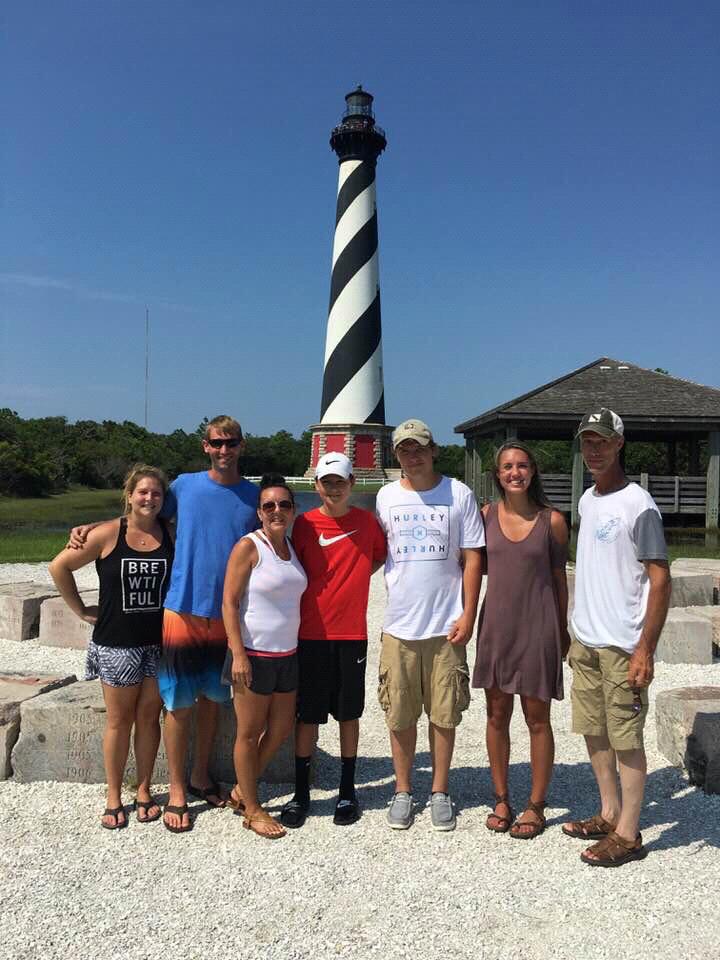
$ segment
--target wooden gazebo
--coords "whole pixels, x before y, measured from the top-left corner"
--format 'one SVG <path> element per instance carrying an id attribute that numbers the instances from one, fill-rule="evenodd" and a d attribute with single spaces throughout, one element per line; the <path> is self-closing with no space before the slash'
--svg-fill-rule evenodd
<path id="1" fill-rule="evenodd" d="M 456 426 L 454 431 L 464 435 L 466 444 L 466 480 L 481 500 L 492 498 L 488 469 L 493 465 L 481 463 L 478 441 L 491 439 L 498 443 L 514 438 L 531 442 L 541 440 L 571 440 L 583 415 L 594 408 L 605 406 L 617 412 L 624 420 L 626 441 L 664 442 L 668 445 L 669 476 L 641 475 L 635 479 L 648 488 L 664 514 L 704 514 L 706 528 L 717 529 L 720 500 L 720 390 L 609 358 L 604 357 Z M 546 476 L 548 491 L 559 508 L 570 512 L 573 524 L 577 523 L 577 504 L 590 479 L 585 472 L 578 446 L 574 443 L 572 474 Z M 675 464 L 677 442 L 687 442 L 689 455 L 688 476 L 677 476 Z M 700 442 L 706 438 L 708 442 L 708 465 L 706 475 L 700 475 Z"/>

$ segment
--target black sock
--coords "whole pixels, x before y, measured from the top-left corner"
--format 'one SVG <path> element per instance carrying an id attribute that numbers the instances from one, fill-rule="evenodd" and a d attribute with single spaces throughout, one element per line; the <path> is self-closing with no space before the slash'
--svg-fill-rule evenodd
<path id="1" fill-rule="evenodd" d="M 341 757 L 341 778 L 339 792 L 339 800 L 355 800 L 355 778 L 356 756 L 350 757 Z"/>
<path id="2" fill-rule="evenodd" d="M 311 757 L 302 757 L 295 755 L 295 788 L 294 799 L 299 802 L 307 804 L 310 800 L 309 785 L 309 780 Z"/>

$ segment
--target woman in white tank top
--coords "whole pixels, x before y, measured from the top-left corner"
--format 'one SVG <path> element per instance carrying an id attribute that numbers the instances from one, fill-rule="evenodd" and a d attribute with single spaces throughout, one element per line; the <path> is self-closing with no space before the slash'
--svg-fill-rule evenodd
<path id="1" fill-rule="evenodd" d="M 237 783 L 231 794 L 230 804 L 244 816 L 243 825 L 262 836 L 274 838 L 285 835 L 284 828 L 260 806 L 257 797 L 257 777 L 294 728 L 297 681 L 297 641 L 300 618 L 300 599 L 307 586 L 307 578 L 288 538 L 287 531 L 294 517 L 294 497 L 282 476 L 270 475 L 261 480 L 258 505 L 261 528 L 238 541 L 230 556 L 226 570 L 223 601 L 223 618 L 228 637 L 228 651 L 223 672 L 223 681 L 232 685 L 237 728 L 234 756 Z"/>

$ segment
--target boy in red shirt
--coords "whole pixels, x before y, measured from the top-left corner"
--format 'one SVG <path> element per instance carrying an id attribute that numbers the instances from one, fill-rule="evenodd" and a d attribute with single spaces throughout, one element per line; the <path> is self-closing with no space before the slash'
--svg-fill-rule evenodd
<path id="1" fill-rule="evenodd" d="M 295 550 L 308 576 L 308 587 L 302 597 L 298 652 L 299 679 L 295 751 L 296 779 L 294 796 L 284 807 L 280 817 L 282 824 L 292 829 L 303 826 L 309 810 L 309 768 L 318 733 L 318 725 L 326 723 L 330 713 L 339 723 L 342 768 L 338 800 L 334 816 L 334 824 L 348 825 L 358 821 L 360 813 L 354 782 L 360 718 L 364 708 L 367 631 L 366 617 L 371 574 L 385 562 L 386 542 L 382 529 L 371 512 L 348 505 L 354 481 L 351 461 L 342 453 L 327 453 L 317 463 L 314 483 L 322 502 L 320 507 L 299 516 L 295 522 L 292 538 Z"/>

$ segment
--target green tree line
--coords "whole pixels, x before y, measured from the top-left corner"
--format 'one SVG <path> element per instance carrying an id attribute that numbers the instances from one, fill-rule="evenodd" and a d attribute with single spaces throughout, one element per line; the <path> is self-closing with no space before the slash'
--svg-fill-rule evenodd
<path id="1" fill-rule="evenodd" d="M 74 484 L 109 490 L 121 486 L 128 468 L 138 461 L 160 466 L 172 480 L 178 473 L 205 469 L 207 462 L 200 442 L 207 420 L 203 420 L 195 431 L 189 433 L 179 429 L 167 434 L 154 433 L 130 421 L 121 422 L 81 420 L 71 424 L 65 417 L 23 419 L 14 410 L 0 408 L 0 495 L 34 497 L 63 492 Z M 247 435 L 246 451 L 242 462 L 243 470 L 251 476 L 274 470 L 289 476 L 302 476 L 310 462 L 311 432 L 306 430 L 298 439 L 284 429 L 270 436 Z M 626 448 L 626 469 L 631 473 L 666 474 L 670 473 L 666 445 L 659 443 L 629 443 Z M 571 443 L 564 441 L 542 441 L 532 445 L 543 473 L 568 473 L 571 469 Z M 464 474 L 464 447 L 460 444 L 441 445 L 437 465 L 440 472 L 463 479 Z M 492 469 L 494 443 L 484 440 L 480 447 L 483 469 Z M 679 473 L 687 473 L 688 459 L 686 445 L 678 444 L 676 466 Z M 706 470 L 707 454 L 704 447 L 701 451 L 702 470 Z"/>

